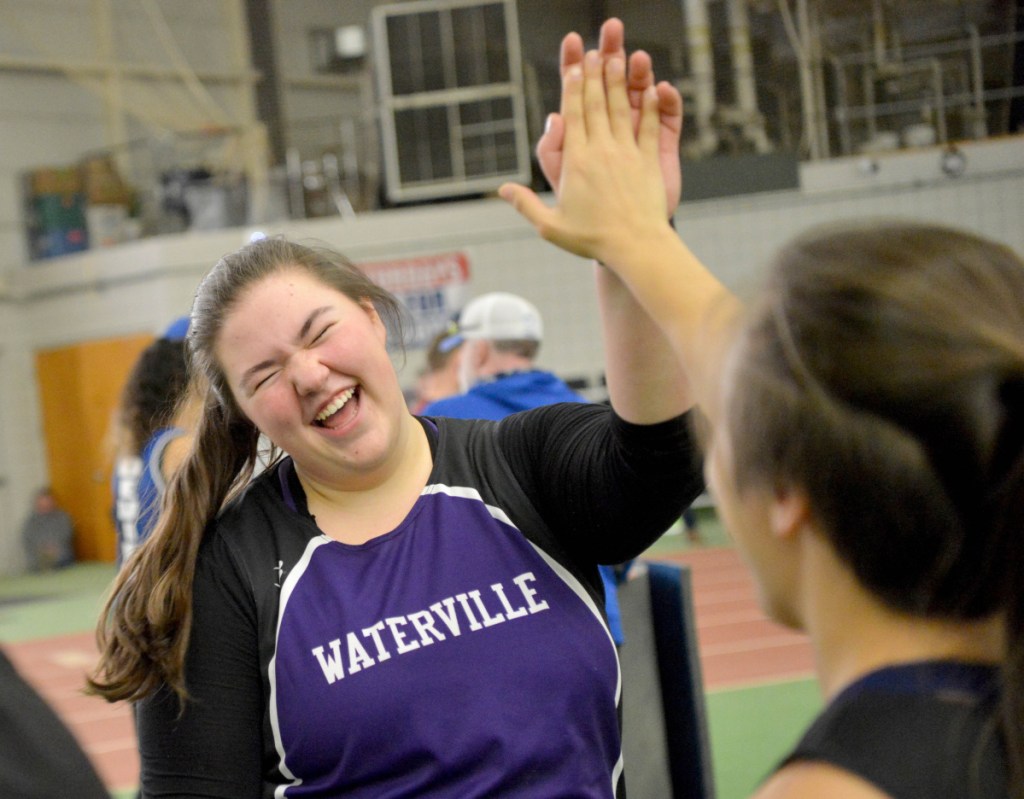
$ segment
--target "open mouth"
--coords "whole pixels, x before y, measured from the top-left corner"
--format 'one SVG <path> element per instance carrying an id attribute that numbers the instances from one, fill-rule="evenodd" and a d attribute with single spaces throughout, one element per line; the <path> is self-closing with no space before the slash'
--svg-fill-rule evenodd
<path id="1" fill-rule="evenodd" d="M 353 387 L 341 393 L 318 413 L 313 422 L 314 426 L 330 429 L 334 429 L 342 425 L 355 414 L 358 403 L 359 387 Z"/>

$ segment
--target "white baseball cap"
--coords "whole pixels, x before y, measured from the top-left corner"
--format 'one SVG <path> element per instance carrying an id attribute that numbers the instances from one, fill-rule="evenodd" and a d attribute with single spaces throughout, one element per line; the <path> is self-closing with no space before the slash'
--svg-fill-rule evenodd
<path id="1" fill-rule="evenodd" d="M 543 325 L 540 313 L 534 305 L 520 296 L 504 292 L 491 292 L 472 299 L 459 313 L 456 332 L 441 343 L 440 347 L 444 352 L 452 349 L 466 340 L 516 341 L 520 340 L 541 341 L 543 337 Z"/>

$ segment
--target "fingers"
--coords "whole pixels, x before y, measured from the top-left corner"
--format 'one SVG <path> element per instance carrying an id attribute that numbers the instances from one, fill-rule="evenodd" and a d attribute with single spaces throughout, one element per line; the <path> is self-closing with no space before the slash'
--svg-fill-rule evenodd
<path id="1" fill-rule="evenodd" d="M 603 59 L 617 56 L 625 58 L 624 39 L 624 26 L 621 20 L 613 17 L 605 21 L 602 25 L 600 31 L 598 50 Z"/>
<path id="2" fill-rule="evenodd" d="M 565 226 L 558 210 L 545 205 L 535 193 L 527 187 L 513 183 L 507 183 L 498 188 L 498 195 L 507 202 L 531 224 L 532 224 L 542 238 L 579 255 L 587 255 L 582 243 L 574 239 Z"/>
<path id="3" fill-rule="evenodd" d="M 604 78 L 604 64 L 599 52 L 591 50 L 587 52 L 584 59 L 583 106 L 586 124 L 587 137 L 592 140 L 606 139 L 611 133 L 608 117 L 608 111 Z"/>
<path id="4" fill-rule="evenodd" d="M 547 207 L 533 191 L 526 187 L 515 183 L 506 183 L 498 188 L 498 195 L 509 204 L 538 230 L 542 230 L 548 227 L 547 222 L 555 213 L 552 209 Z"/>
<path id="5" fill-rule="evenodd" d="M 564 122 L 560 114 L 551 112 L 548 116 L 544 132 L 538 141 L 536 148 L 537 159 L 545 178 L 552 189 L 557 189 L 561 173 L 561 169 L 564 135 Z"/>
<path id="6" fill-rule="evenodd" d="M 560 51 L 560 75 L 564 80 L 567 70 L 574 65 L 582 65 L 584 54 L 584 46 L 582 38 L 577 32 L 571 32 L 562 39 Z"/>
<path id="7" fill-rule="evenodd" d="M 626 63 L 622 58 L 614 57 L 605 61 L 605 76 L 609 122 L 612 134 L 618 140 L 624 142 L 633 142 L 634 135 L 630 104 L 626 89 Z"/>
<path id="8" fill-rule="evenodd" d="M 662 81 L 655 87 L 657 95 L 658 111 L 663 131 L 671 133 L 678 140 L 681 134 L 683 125 L 683 102 L 679 91 L 670 83 Z"/>
<path id="9" fill-rule="evenodd" d="M 584 117 L 584 82 L 583 69 L 578 63 L 568 68 L 562 82 L 561 115 L 561 120 L 564 124 L 563 143 L 563 149 L 567 149 L 585 144 L 587 136 L 586 123 Z"/>
<path id="10" fill-rule="evenodd" d="M 632 109 L 639 109 L 641 106 L 643 90 L 654 83 L 654 74 L 652 60 L 649 54 L 641 49 L 630 54 L 628 64 L 628 90 Z"/>
<path id="11" fill-rule="evenodd" d="M 659 110 L 659 97 L 657 89 L 651 85 L 643 93 L 637 140 L 638 147 L 644 155 L 654 159 L 658 158 L 661 135 L 661 118 Z"/>

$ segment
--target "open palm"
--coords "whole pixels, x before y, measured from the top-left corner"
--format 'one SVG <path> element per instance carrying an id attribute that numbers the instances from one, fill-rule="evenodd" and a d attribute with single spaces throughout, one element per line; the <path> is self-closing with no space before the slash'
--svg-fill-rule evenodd
<path id="1" fill-rule="evenodd" d="M 671 214 L 679 203 L 681 195 L 681 174 L 679 156 L 679 144 L 682 128 L 682 100 L 677 90 L 665 81 L 657 84 L 659 119 L 659 158 L 666 197 L 666 206 Z M 562 172 L 564 136 L 564 120 L 561 112 L 549 115 L 545 131 L 538 143 L 536 152 L 541 169 L 550 186 L 557 194 Z M 650 57 L 645 51 L 636 51 L 628 58 L 627 87 L 634 130 L 638 129 L 643 91 L 654 83 L 654 74 Z M 618 57 L 625 59 L 623 23 L 613 17 L 602 25 L 598 50 L 603 58 Z M 560 56 L 560 69 L 563 79 L 570 66 L 582 64 L 584 55 L 583 40 L 577 33 L 570 33 L 563 39 Z"/>

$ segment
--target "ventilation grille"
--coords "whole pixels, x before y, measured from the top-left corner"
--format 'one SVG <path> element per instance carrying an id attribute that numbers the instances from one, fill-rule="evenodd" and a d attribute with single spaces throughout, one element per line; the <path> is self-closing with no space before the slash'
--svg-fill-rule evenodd
<path id="1" fill-rule="evenodd" d="M 436 2 L 414 2 L 376 7 L 373 13 L 375 54 L 379 79 L 386 192 L 393 203 L 489 192 L 508 180 L 529 180 L 529 149 L 523 99 L 515 5 L 511 0 L 481 1 L 440 0 Z"/>

